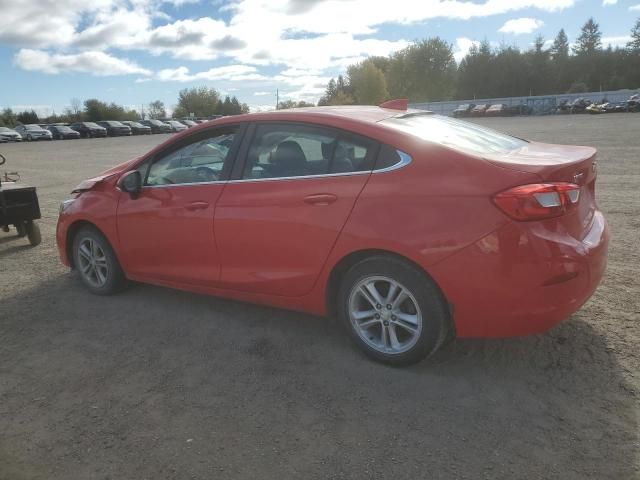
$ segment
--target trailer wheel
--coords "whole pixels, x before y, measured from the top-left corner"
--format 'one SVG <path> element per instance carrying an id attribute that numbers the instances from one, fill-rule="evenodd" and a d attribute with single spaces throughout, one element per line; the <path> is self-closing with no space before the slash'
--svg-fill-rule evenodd
<path id="1" fill-rule="evenodd" d="M 27 234 L 26 226 L 24 222 L 20 222 L 15 225 L 15 229 L 16 227 L 18 237 L 25 237 Z"/>
<path id="2" fill-rule="evenodd" d="M 29 241 L 32 246 L 38 246 L 41 242 L 41 233 L 38 225 L 34 221 L 30 221 L 26 223 L 26 228 L 27 236 Z"/>

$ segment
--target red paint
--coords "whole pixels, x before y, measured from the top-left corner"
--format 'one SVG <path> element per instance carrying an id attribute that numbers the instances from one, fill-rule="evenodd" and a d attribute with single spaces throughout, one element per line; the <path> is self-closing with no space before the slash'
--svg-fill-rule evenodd
<path id="1" fill-rule="evenodd" d="M 62 261 L 68 266 L 67 245 L 70 227 L 80 221 L 92 223 L 109 239 L 129 279 L 319 314 L 326 314 L 326 289 L 331 272 L 342 259 L 353 253 L 365 250 L 388 251 L 416 263 L 433 278 L 452 307 L 458 337 L 498 337 L 543 332 L 572 314 L 589 298 L 601 280 L 606 263 L 608 227 L 595 202 L 594 149 L 531 143 L 511 153 L 486 155 L 482 158 L 422 140 L 378 122 L 401 112 L 375 107 L 330 107 L 226 117 L 177 134 L 145 156 L 129 161 L 82 185 L 80 196 L 59 217 L 57 238 Z M 137 200 L 117 190 L 117 182 L 123 174 L 175 143 L 197 133 L 223 125 L 275 120 L 312 123 L 353 132 L 386 143 L 410 155 L 413 161 L 402 168 L 386 172 L 291 179 L 225 182 L 145 189 Z M 529 221 L 515 221 L 494 204 L 495 195 L 518 186 L 549 183 L 576 183 L 581 189 L 577 205 L 558 217 Z"/>

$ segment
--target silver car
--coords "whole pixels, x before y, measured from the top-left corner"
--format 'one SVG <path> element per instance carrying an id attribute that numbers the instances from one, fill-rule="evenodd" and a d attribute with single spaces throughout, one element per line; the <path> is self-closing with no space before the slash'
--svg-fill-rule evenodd
<path id="1" fill-rule="evenodd" d="M 22 141 L 22 137 L 19 133 L 14 130 L 7 127 L 0 127 L 0 142 L 18 142 Z"/>
<path id="2" fill-rule="evenodd" d="M 27 125 L 19 125 L 14 129 L 21 135 L 22 139 L 29 141 L 40 140 L 52 140 L 52 134 L 50 131 L 43 128 L 39 125 L 35 124 L 29 124 Z"/>
<path id="3" fill-rule="evenodd" d="M 165 122 L 166 123 L 170 126 L 173 132 L 179 132 L 187 129 L 188 127 L 182 123 L 178 121 L 174 120 L 170 120 Z"/>

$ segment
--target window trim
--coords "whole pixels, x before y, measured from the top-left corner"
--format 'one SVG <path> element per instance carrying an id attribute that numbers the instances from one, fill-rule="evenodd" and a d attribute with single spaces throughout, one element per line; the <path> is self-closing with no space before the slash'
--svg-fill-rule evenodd
<path id="1" fill-rule="evenodd" d="M 375 166 L 380 150 L 381 144 L 379 141 L 365 135 L 336 127 L 310 122 L 303 122 L 276 120 L 264 120 L 266 121 L 251 122 L 248 127 L 242 146 L 239 150 L 233 170 L 228 183 L 237 183 L 256 182 L 302 179 L 311 179 L 316 178 L 361 175 L 376 173 Z M 283 177 L 259 178 L 258 179 L 242 178 L 248 157 L 249 150 L 255 139 L 258 127 L 262 125 L 283 125 L 298 126 L 322 129 L 329 131 L 335 136 L 337 142 L 344 139 L 348 141 L 349 137 L 359 137 L 371 143 L 371 150 L 367 154 L 373 156 L 373 165 L 372 169 L 360 171 L 330 173 Z"/>
<path id="2" fill-rule="evenodd" d="M 228 183 L 230 175 L 238 157 L 238 152 L 241 146 L 244 142 L 244 138 L 247 128 L 246 122 L 242 122 L 217 126 L 193 133 L 174 143 L 168 146 L 148 159 L 143 160 L 135 169 L 149 160 L 144 173 L 142 188 L 161 188 Z M 231 128 L 238 128 L 237 133 L 228 155 L 223 164 L 219 180 L 206 182 L 197 182 L 181 183 L 161 185 L 148 185 L 146 184 L 150 170 L 152 165 L 163 159 L 167 156 L 193 143 L 207 139 L 215 135 L 215 131 L 229 129 Z"/>

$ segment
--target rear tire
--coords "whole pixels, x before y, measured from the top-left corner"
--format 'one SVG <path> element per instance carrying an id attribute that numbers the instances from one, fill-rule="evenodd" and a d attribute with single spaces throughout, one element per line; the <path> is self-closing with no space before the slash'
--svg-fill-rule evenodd
<path id="1" fill-rule="evenodd" d="M 77 232 L 73 241 L 72 252 L 74 265 L 82 281 L 89 291 L 98 295 L 112 295 L 124 289 L 127 285 L 127 281 L 116 256 L 107 239 L 94 228 L 84 227 Z"/>
<path id="2" fill-rule="evenodd" d="M 410 263 L 390 256 L 375 256 L 364 259 L 350 268 L 343 278 L 338 296 L 338 310 L 340 318 L 353 340 L 367 356 L 377 361 L 397 366 L 414 364 L 434 353 L 442 346 L 450 331 L 448 309 L 437 287 L 425 273 Z"/>
<path id="3" fill-rule="evenodd" d="M 31 246 L 38 246 L 41 242 L 41 233 L 38 225 L 34 221 L 30 221 L 26 223 L 25 228 L 27 237 Z"/>

